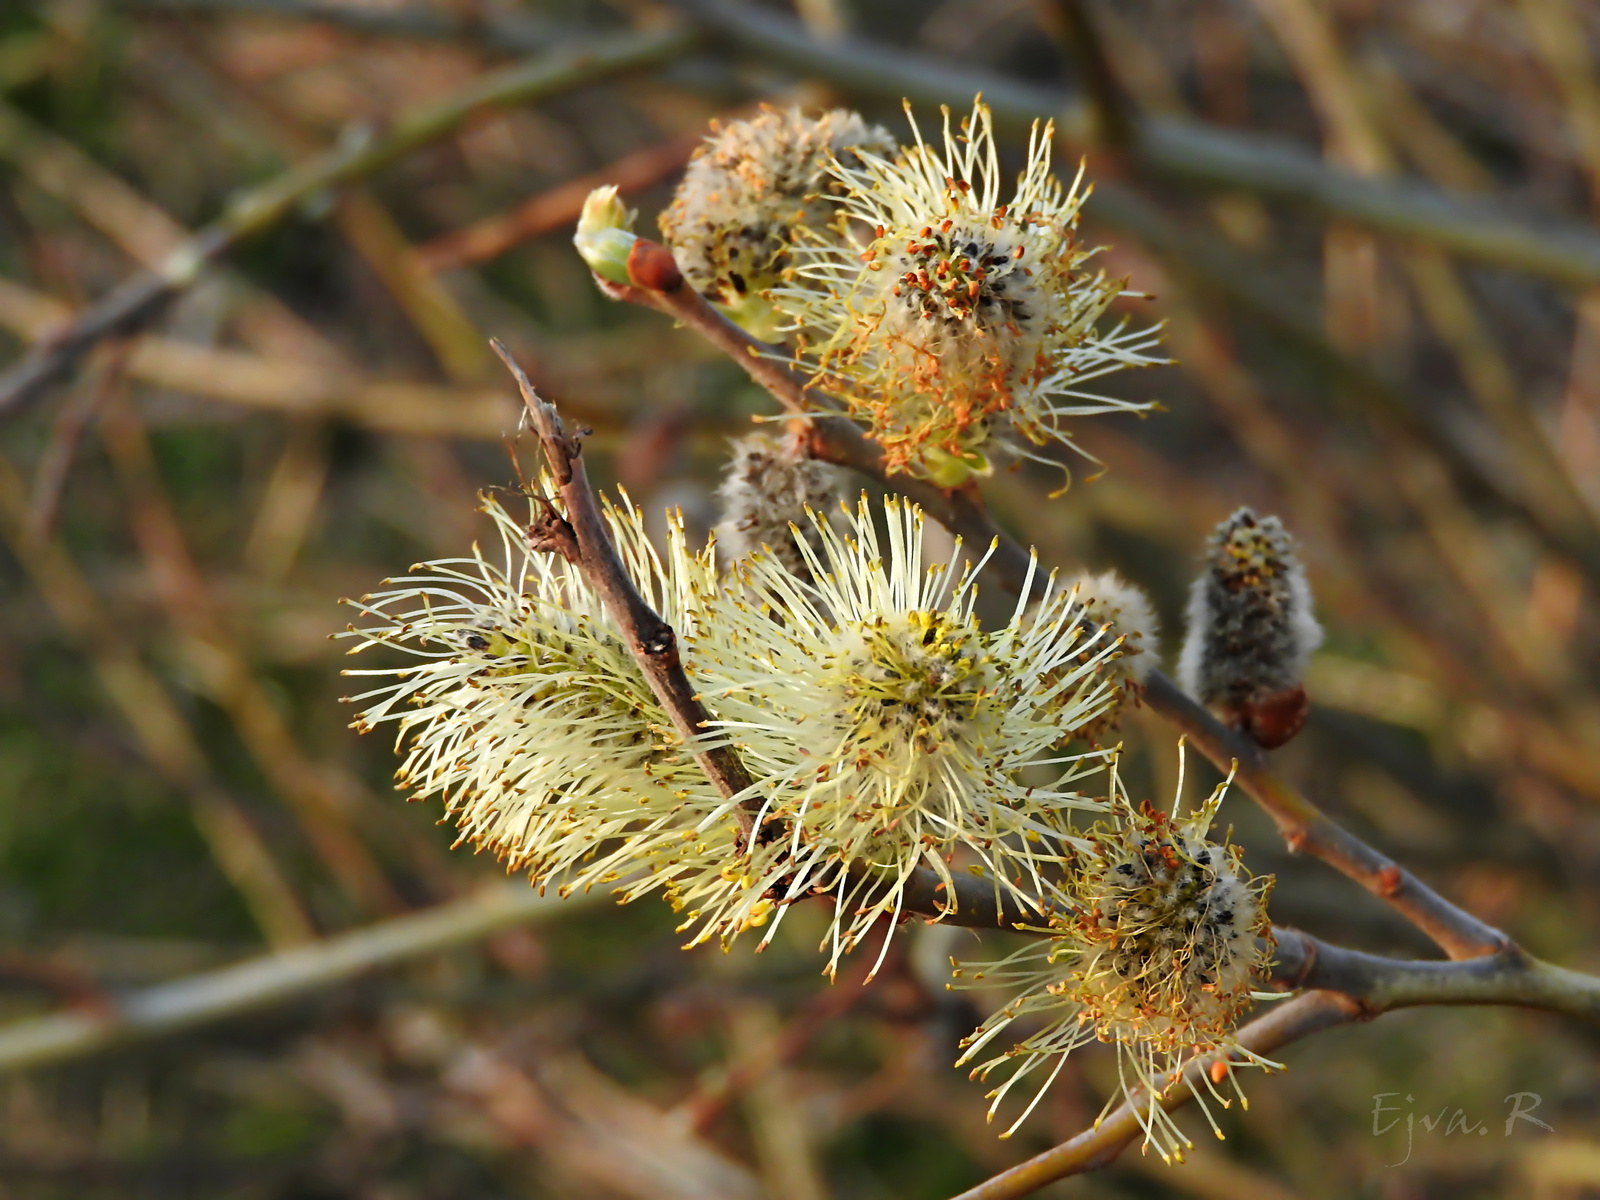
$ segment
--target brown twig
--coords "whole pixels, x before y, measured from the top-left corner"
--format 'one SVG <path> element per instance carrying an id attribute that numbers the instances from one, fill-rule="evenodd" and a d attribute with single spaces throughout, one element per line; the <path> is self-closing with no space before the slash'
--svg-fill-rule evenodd
<path id="1" fill-rule="evenodd" d="M 780 349 L 755 338 L 729 320 L 689 285 L 666 291 L 637 286 L 620 287 L 596 278 L 596 283 L 607 296 L 657 310 L 695 331 L 735 361 L 791 415 L 806 418 L 810 456 L 851 469 L 883 482 L 917 504 L 947 528 L 981 550 L 996 545 L 990 568 L 1011 590 L 1021 590 L 1028 576 L 1031 556 L 996 526 L 984 511 L 975 487 L 951 492 L 912 476 L 887 473 L 880 448 L 847 418 L 827 411 L 841 407 L 785 361 Z"/>
<path id="2" fill-rule="evenodd" d="M 677 136 L 631 153 L 590 174 L 560 184 L 531 197 L 508 212 L 497 214 L 426 242 L 415 249 L 419 264 L 431 271 L 442 271 L 476 265 L 498 257 L 521 243 L 576 223 L 589 192 L 602 185 L 615 185 L 623 195 L 647 188 L 683 165 L 702 138 L 698 133 Z"/>
<path id="3" fill-rule="evenodd" d="M 369 176 L 411 152 L 451 134 L 485 111 L 555 95 L 615 74 L 660 62 L 686 49 L 694 41 L 691 32 L 676 27 L 604 38 L 541 55 L 488 74 L 440 101 L 401 115 L 378 137 L 351 140 L 259 186 L 236 196 L 223 214 L 172 253 L 161 266 L 128 280 L 0 376 L 0 411 L 14 410 L 40 397 L 48 387 L 74 369 L 80 358 L 102 339 L 142 332 L 213 262 L 241 242 L 287 218 L 307 197 Z"/>
<path id="4" fill-rule="evenodd" d="M 1499 952 L 1511 945 L 1509 937 L 1446 901 L 1411 874 L 1339 826 L 1269 769 L 1260 748 L 1229 731 L 1160 672 L 1153 672 L 1144 689 L 1149 706 L 1178 727 L 1224 773 L 1239 763 L 1238 782 L 1276 821 L 1291 849 L 1317 856 L 1390 903 L 1456 960 Z M 812 452 L 816 457 L 861 471 L 921 504 L 930 515 L 977 546 L 995 546 L 989 567 L 1006 586 L 1019 591 L 1029 577 L 1033 557 L 992 521 L 975 489 L 942 490 L 920 480 L 885 473 L 877 447 L 843 416 L 810 416 Z M 670 291 L 602 284 L 607 295 L 657 309 L 697 332 L 735 360 L 791 414 L 818 413 L 829 398 L 811 388 L 776 349 L 750 336 L 722 315 L 691 287 L 681 285 Z"/>
<path id="5" fill-rule="evenodd" d="M 1347 831 L 1270 769 L 1263 751 L 1250 740 L 1226 728 L 1160 671 L 1152 671 L 1143 686 L 1145 704 L 1176 726 L 1223 772 L 1237 767 L 1234 781 L 1273 818 L 1291 851 L 1316 856 L 1394 907 L 1454 959 L 1468 959 L 1510 951 L 1511 938 L 1449 902 L 1412 874 Z"/>
<path id="6" fill-rule="evenodd" d="M 1136 190 L 1104 180 L 1096 186 L 1095 218 L 1138 238 L 1173 268 L 1223 295 L 1334 382 L 1345 385 L 1350 400 L 1385 425 L 1424 440 L 1462 481 L 1486 490 L 1529 523 L 1551 548 L 1576 560 L 1591 578 L 1600 581 L 1600 533 L 1548 484 L 1533 481 L 1514 487 L 1430 405 L 1416 401 L 1363 361 L 1340 351 L 1280 288 L 1260 285 L 1260 266 L 1210 241 L 1188 236 Z M 1384 184 L 1330 167 L 1296 149 L 1268 149 L 1230 131 L 1156 116 L 1135 120 L 1130 154 L 1142 169 L 1216 182 L 1235 170 L 1244 190 L 1308 198 L 1325 211 L 1423 242 L 1438 239 L 1447 249 L 1469 257 L 1483 255 L 1532 269 L 1574 268 L 1582 257 L 1595 278 L 1600 280 L 1600 236 L 1573 223 L 1557 240 L 1567 247 L 1537 268 L 1524 255 L 1532 228 L 1473 209 L 1474 201 L 1410 185 Z M 1041 114 L 1053 114 L 1064 142 L 1082 149 L 1093 148 L 1091 109 L 1039 88 L 950 68 L 882 45 L 848 37 L 825 47 L 782 16 L 716 0 L 680 0 L 699 17 L 736 41 L 866 93 L 952 102 L 981 91 L 999 123 L 1021 128 Z"/>
<path id="7" fill-rule="evenodd" d="M 691 744 L 704 738 L 711 729 L 710 718 L 683 670 L 675 631 L 639 594 L 616 551 L 582 461 L 580 439 L 567 431 L 554 407 L 539 397 L 528 377 L 504 345 L 496 339 L 490 343 L 515 378 L 566 512 L 560 515 L 546 502 L 543 518 L 530 533 L 574 563 L 597 594 L 678 733 Z M 715 746 L 695 752 L 696 761 L 724 798 L 747 797 L 737 812 L 745 838 L 751 837 L 754 808 L 749 804 L 753 782 L 736 752 L 729 746 Z"/>
<path id="8" fill-rule="evenodd" d="M 59 406 L 52 421 L 50 437 L 34 468 L 26 530 L 27 537 L 36 541 L 48 540 L 53 531 L 61 500 L 85 430 L 123 384 L 132 342 L 107 343 L 104 361 L 92 368 L 82 387 Z"/>
<path id="9" fill-rule="evenodd" d="M 1102 1168 L 1114 1160 L 1142 1132 L 1141 1117 L 1131 1103 L 1124 1103 L 1088 1130 L 959 1194 L 951 1200 L 1017 1200 L 1056 1180 Z M 1242 1027 L 1237 1036 L 1239 1046 L 1266 1057 L 1286 1045 L 1323 1031 L 1363 1018 L 1360 1004 L 1333 992 L 1311 991 L 1289 1001 Z M 1207 1087 L 1200 1075 L 1211 1067 L 1216 1056 L 1208 1055 L 1195 1060 L 1185 1072 L 1185 1082 L 1170 1085 L 1157 1103 L 1169 1113 L 1187 1103 L 1195 1090 Z"/>

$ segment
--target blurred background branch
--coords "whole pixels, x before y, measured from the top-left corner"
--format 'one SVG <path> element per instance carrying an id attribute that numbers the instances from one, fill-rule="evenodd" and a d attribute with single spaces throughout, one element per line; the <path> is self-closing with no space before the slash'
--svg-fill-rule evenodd
<path id="1" fill-rule="evenodd" d="M 513 481 L 519 405 L 483 350 L 498 335 L 586 440 L 591 477 L 704 533 L 727 437 L 779 413 L 760 380 L 660 314 L 605 302 L 570 249 L 570 224 L 591 185 L 618 182 L 650 223 L 709 120 L 771 104 L 852 105 L 903 134 L 899 99 L 964 109 L 981 89 L 1005 128 L 1006 171 L 1030 120 L 1055 117 L 1063 165 L 1088 157 L 1087 228 L 1107 272 L 1156 299 L 1120 301 L 1114 317 L 1165 322 L 1174 366 L 1116 383 L 1167 411 L 1072 430 L 1109 470 L 1044 507 L 1052 479 L 1030 467 L 986 481 L 985 496 L 918 496 L 973 546 L 1009 534 L 996 565 L 1019 582 L 1031 544 L 1045 565 L 1118 569 L 1150 591 L 1175 642 L 1192 562 L 1209 527 L 1241 502 L 1279 513 L 1301 542 L 1331 639 L 1311 665 L 1309 728 L 1263 763 L 1160 683 L 1119 732 L 1134 793 L 1160 802 L 1178 790 L 1173 725 L 1268 802 L 1224 807 L 1253 870 L 1275 873 L 1282 970 L 1340 986 L 1266 1009 L 1248 1036 L 1263 1050 L 1296 1043 L 1213 1154 L 1160 1174 L 1132 1155 L 1044 1195 L 1581 1196 L 1598 1187 L 1591 1027 L 1543 1014 L 1464 1006 L 1359 1017 L 1506 963 L 1417 962 L 1494 948 L 1499 930 L 1540 961 L 1593 971 L 1600 924 L 1600 245 L 1596 14 L 1571 0 L 1495 5 L 1298 0 L 656 3 L 267 0 L 29 0 L 0 10 L 0 454 L 0 932 L 1 1190 L 19 1197 L 707 1197 L 863 1200 L 1018 1195 L 1111 1158 L 1139 1129 L 1126 1111 L 1079 1139 L 1116 1083 L 1108 1057 L 1075 1054 L 1042 1109 L 1007 1143 L 981 1122 L 981 1090 L 950 1071 L 957 1038 L 1006 995 L 944 992 L 942 965 L 977 935 L 939 926 L 904 929 L 871 988 L 816 977 L 819 924 L 799 905 L 764 955 L 680 950 L 669 910 L 549 905 L 452 843 L 439 811 L 390 796 L 391 747 L 343 728 L 334 604 L 421 558 L 461 555 L 490 530 L 472 517 L 476 490 Z M 1373 1135 L 1373 1095 L 1390 1093 L 1482 1123 L 1488 1136 L 1415 1135 Z M 818 446 L 872 474 L 871 446 L 819 424 Z M 1546 1124 L 1502 1128 L 1516 1093 L 1537 1093 Z M 1342 849 L 1359 889 L 1306 858 Z M 1215 781 L 1198 762 L 1184 787 L 1191 803 Z M 666 311 L 707 333 L 703 312 Z"/>

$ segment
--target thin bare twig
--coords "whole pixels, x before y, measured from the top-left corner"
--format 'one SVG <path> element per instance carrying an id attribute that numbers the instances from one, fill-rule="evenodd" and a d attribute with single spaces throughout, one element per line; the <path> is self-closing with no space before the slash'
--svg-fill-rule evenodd
<path id="1" fill-rule="evenodd" d="M 734 1099 L 767 1073 L 797 1057 L 815 1037 L 843 1017 L 868 994 L 867 987 L 875 972 L 875 955 L 866 952 L 850 972 L 809 996 L 805 1004 L 787 1023 L 767 1054 L 758 1060 L 738 1063 L 705 1081 L 676 1105 L 676 1110 L 696 1133 L 705 1134 Z"/>
<path id="2" fill-rule="evenodd" d="M 311 945 L 286 950 L 111 999 L 97 1011 L 68 1011 L 0 1026 L 0 1073 L 81 1059 L 122 1044 L 166 1035 L 253 1011 L 344 983 L 368 972 L 481 939 L 505 929 L 547 919 L 600 901 L 599 892 L 562 901 L 543 897 L 523 883 L 497 885 L 477 895 L 331 937 Z"/>
<path id="3" fill-rule="evenodd" d="M 1160 672 L 1153 672 L 1144 689 L 1147 703 L 1189 735 L 1197 746 L 1224 773 L 1239 763 L 1238 783 L 1274 818 L 1292 849 L 1319 857 L 1395 907 L 1455 959 L 1499 952 L 1510 944 L 1508 937 L 1448 902 L 1415 877 L 1341 827 L 1269 769 L 1260 748 L 1229 731 Z M 816 457 L 857 469 L 921 504 L 930 515 L 978 547 L 995 546 L 989 565 L 999 579 L 1014 591 L 1025 585 L 1032 556 L 993 522 L 974 489 L 948 491 L 906 476 L 885 474 L 877 447 L 854 424 L 841 416 L 810 416 L 812 452 Z M 600 283 L 607 295 L 652 307 L 675 318 L 727 353 L 790 414 L 818 413 L 827 400 L 782 360 L 777 351 L 731 323 L 692 288 L 681 284 L 669 291 Z"/>
<path id="4" fill-rule="evenodd" d="M 580 439 L 567 431 L 554 407 L 539 397 L 528 377 L 505 347 L 497 339 L 490 343 L 515 378 L 566 512 L 564 518 L 547 505 L 543 522 L 529 532 L 575 564 L 598 595 L 679 735 L 692 745 L 711 730 L 710 718 L 683 670 L 675 629 L 649 606 L 631 580 L 615 548 L 582 461 Z M 695 752 L 696 761 L 723 797 L 750 796 L 753 782 L 736 752 L 729 746 L 714 746 Z M 752 836 L 752 811 L 746 803 L 737 812 L 746 838 Z"/>
<path id="5" fill-rule="evenodd" d="M 0 378 L 0 412 L 12 411 L 40 397 L 47 388 L 72 370 L 83 354 L 104 338 L 137 333 L 150 325 L 174 298 L 192 285 L 205 267 L 244 240 L 280 222 L 311 195 L 369 176 L 418 148 L 448 136 L 485 111 L 548 97 L 615 74 L 657 63 L 690 47 L 694 35 L 679 27 L 613 36 L 541 55 L 490 74 L 439 101 L 398 117 L 382 134 L 348 141 L 256 188 L 237 195 L 223 215 L 189 239 L 159 267 L 132 278 L 80 315 L 73 323 L 35 347 Z"/>
<path id="6" fill-rule="evenodd" d="M 91 369 L 83 387 L 58 408 L 52 421 L 50 437 L 35 466 L 30 491 L 29 513 L 25 526 L 26 537 L 39 542 L 47 541 L 53 533 L 60 504 L 85 430 L 120 388 L 126 371 L 131 343 L 109 343 L 106 348 L 105 361 Z"/>
<path id="7" fill-rule="evenodd" d="M 1088 1130 L 959 1194 L 951 1200 L 1017 1200 L 1056 1180 L 1102 1168 L 1110 1163 L 1142 1133 L 1141 1117 L 1132 1104 L 1124 1103 Z M 1280 1005 L 1238 1030 L 1237 1043 L 1254 1053 L 1268 1057 L 1283 1046 L 1317 1033 L 1363 1018 L 1359 1003 L 1334 993 L 1313 990 Z M 1212 1066 L 1214 1055 L 1198 1058 L 1185 1070 L 1186 1082 L 1171 1084 L 1158 1102 L 1169 1113 L 1187 1103 L 1194 1093 L 1190 1088 L 1205 1088 L 1200 1075 Z"/>

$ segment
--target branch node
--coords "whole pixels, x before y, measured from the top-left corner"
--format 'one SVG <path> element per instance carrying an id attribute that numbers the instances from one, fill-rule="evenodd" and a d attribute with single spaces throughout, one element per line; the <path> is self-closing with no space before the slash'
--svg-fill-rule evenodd
<path id="1" fill-rule="evenodd" d="M 581 556 L 577 535 L 572 526 L 555 508 L 549 498 L 540 493 L 533 493 L 529 496 L 541 509 L 527 528 L 529 547 L 538 552 L 556 553 L 570 563 L 578 564 Z"/>
<path id="2" fill-rule="evenodd" d="M 642 630 L 640 644 L 644 652 L 654 658 L 677 658 L 675 630 L 664 622 L 652 629 Z"/>

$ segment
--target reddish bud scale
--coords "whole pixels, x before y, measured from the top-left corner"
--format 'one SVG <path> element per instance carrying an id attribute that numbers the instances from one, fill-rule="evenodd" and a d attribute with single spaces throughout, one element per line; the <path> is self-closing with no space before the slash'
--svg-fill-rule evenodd
<path id="1" fill-rule="evenodd" d="M 1309 697 L 1303 684 L 1241 707 L 1239 727 L 1263 748 L 1274 749 L 1287 743 L 1305 726 L 1309 713 Z"/>
<path id="2" fill-rule="evenodd" d="M 629 253 L 626 266 L 630 281 L 637 287 L 648 290 L 667 293 L 676 292 L 683 284 L 684 278 L 672 254 L 661 244 L 640 237 L 635 243 Z"/>

